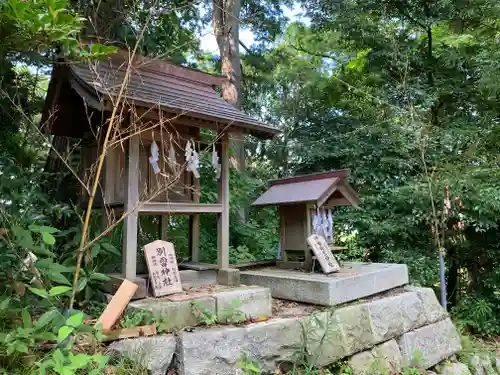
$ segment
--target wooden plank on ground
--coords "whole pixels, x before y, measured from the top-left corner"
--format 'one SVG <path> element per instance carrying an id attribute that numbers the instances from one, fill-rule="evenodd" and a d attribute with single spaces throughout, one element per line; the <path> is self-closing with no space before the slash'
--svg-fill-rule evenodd
<path id="1" fill-rule="evenodd" d="M 328 244 L 325 239 L 325 238 L 317 234 L 313 234 L 307 238 L 307 242 L 312 249 L 315 255 L 323 270 L 326 274 L 339 271 L 340 267 L 336 259 L 333 255 Z"/>
<path id="2" fill-rule="evenodd" d="M 120 287 L 115 294 L 99 318 L 96 324 L 101 324 L 101 330 L 109 330 L 113 327 L 116 322 L 120 317 L 137 290 L 138 286 L 128 280 L 124 280 Z"/>
<path id="3" fill-rule="evenodd" d="M 102 340 L 104 341 L 110 341 L 128 338 L 148 336 L 154 335 L 157 333 L 156 326 L 150 325 L 144 326 L 139 326 L 131 328 L 124 328 L 115 330 L 107 331 L 100 331 L 107 337 Z"/>

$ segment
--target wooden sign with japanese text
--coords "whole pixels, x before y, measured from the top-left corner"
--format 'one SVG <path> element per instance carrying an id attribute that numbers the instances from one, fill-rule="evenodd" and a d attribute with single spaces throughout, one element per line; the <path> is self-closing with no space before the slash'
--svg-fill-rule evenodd
<path id="1" fill-rule="evenodd" d="M 330 273 L 339 271 L 340 267 L 337 261 L 331 251 L 329 246 L 324 237 L 314 234 L 307 238 L 307 242 L 311 248 L 322 268 L 325 273 Z"/>
<path id="2" fill-rule="evenodd" d="M 151 284 L 152 285 L 155 297 L 159 297 L 171 294 L 182 292 L 182 287 L 174 247 L 172 243 L 164 241 L 157 240 L 144 246 L 145 257 L 147 262 Z"/>

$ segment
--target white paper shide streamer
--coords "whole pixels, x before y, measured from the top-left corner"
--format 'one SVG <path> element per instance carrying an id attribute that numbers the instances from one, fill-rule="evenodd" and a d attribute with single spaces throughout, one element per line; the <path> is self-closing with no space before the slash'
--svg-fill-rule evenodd
<path id="1" fill-rule="evenodd" d="M 172 145 L 171 144 L 169 149 L 168 156 L 168 162 L 171 169 L 172 170 L 174 170 L 177 164 L 177 158 L 174 146 Z"/>
<path id="2" fill-rule="evenodd" d="M 220 178 L 221 170 L 221 166 L 219 162 L 219 158 L 216 149 L 215 144 L 213 145 L 212 158 L 212 166 L 216 175 L 216 179 L 218 179 Z"/>
<path id="3" fill-rule="evenodd" d="M 160 172 L 160 168 L 158 164 L 159 158 L 159 150 L 158 146 L 154 140 L 151 145 L 151 155 L 149 158 L 149 162 L 151 165 L 155 174 L 161 173 Z"/>
<path id="4" fill-rule="evenodd" d="M 312 229 L 314 234 L 322 235 L 328 240 L 333 240 L 333 217 L 332 213 L 330 209 L 327 210 L 323 209 L 318 209 L 316 213 L 313 214 L 312 219 Z"/>
<path id="5" fill-rule="evenodd" d="M 186 146 L 185 153 L 185 157 L 187 165 L 186 170 L 192 172 L 195 178 L 199 179 L 200 178 L 199 169 L 199 157 L 197 152 L 195 151 L 193 143 L 189 140 L 188 139 Z"/>

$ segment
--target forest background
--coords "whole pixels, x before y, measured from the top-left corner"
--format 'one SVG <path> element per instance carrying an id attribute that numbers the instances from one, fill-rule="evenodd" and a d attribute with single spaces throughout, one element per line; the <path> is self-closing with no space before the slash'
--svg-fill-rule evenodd
<path id="1" fill-rule="evenodd" d="M 0 279 L 6 295 L 24 286 L 24 269 L 18 265 L 30 249 L 43 258 L 39 266 L 48 283 L 69 286 L 81 237 L 82 209 L 76 205 L 76 183 L 70 169 L 77 170 L 80 162 L 77 142 L 72 140 L 62 169 L 51 170 L 50 138 L 38 131 L 52 63 L 60 53 L 83 59 L 100 59 L 112 50 L 108 46 L 138 46 L 139 53 L 231 77 L 235 90 L 229 100 L 253 116 L 282 130 L 282 134 L 269 142 L 249 137 L 232 142 L 231 153 L 241 163 L 231 171 L 231 263 L 277 257 L 278 223 L 275 209 L 252 210 L 250 203 L 265 190 L 269 178 L 346 168 L 351 170 L 350 181 L 362 199 L 361 209 L 345 208 L 335 210 L 334 227 L 337 242 L 348 248 L 340 257 L 351 260 L 407 263 L 412 283 L 440 289 L 438 253 L 444 254 L 448 307 L 460 325 L 482 335 L 500 335 L 500 91 L 500 5 L 494 0 L 457 1 L 445 0 L 311 0 L 307 1 L 243 0 L 186 1 L 182 0 L 104 0 L 97 3 L 85 0 L 0 0 L 0 228 Z M 78 288 L 80 303 L 88 303 L 96 292 L 95 284 L 105 279 L 104 273 L 116 270 L 120 263 L 121 227 L 92 245 Z M 214 217 L 201 215 L 201 260 L 211 263 L 216 257 L 216 223 Z M 187 255 L 187 219 L 171 218 L 169 233 L 180 257 Z M 202 160 L 203 200 L 210 200 L 217 190 L 209 160 Z M 158 218 L 140 219 L 140 245 L 157 238 Z M 215 30 L 219 54 L 201 50 L 200 41 Z M 97 35 L 108 41 L 87 51 L 78 44 L 80 38 Z M 227 22 L 231 22 L 224 35 L 217 33 L 217 22 Z M 239 40 L 240 31 L 251 32 L 251 45 Z M 306 18 L 288 17 L 290 9 L 300 9 Z M 91 231 L 98 231 L 98 213 L 94 214 Z M 240 51 L 226 49 L 229 42 L 236 41 Z M 230 56 L 230 71 L 221 61 Z"/>

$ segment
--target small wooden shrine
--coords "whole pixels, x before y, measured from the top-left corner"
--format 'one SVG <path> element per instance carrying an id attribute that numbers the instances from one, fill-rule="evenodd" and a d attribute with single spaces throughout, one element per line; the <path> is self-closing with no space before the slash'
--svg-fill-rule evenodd
<path id="1" fill-rule="evenodd" d="M 350 206 L 359 207 L 360 202 L 356 193 L 345 179 L 350 174 L 347 169 L 285 178 L 270 181 L 270 188 L 254 202 L 252 206 L 278 206 L 280 218 L 280 256 L 276 266 L 284 268 L 311 270 L 313 262 L 312 255 L 306 239 L 312 234 L 320 234 L 325 237 L 332 250 L 336 250 L 333 243 L 333 222 L 332 209 L 337 206 Z"/>
<path id="2" fill-rule="evenodd" d="M 280 132 L 276 129 L 251 118 L 222 99 L 215 89 L 227 82 L 227 78 L 171 64 L 165 61 L 138 56 L 131 60 L 128 51 L 119 51 L 107 60 L 88 64 L 71 64 L 61 60 L 54 65 L 42 120 L 43 131 L 54 135 L 81 139 L 81 181 L 90 181 L 103 149 L 103 142 L 113 111 L 119 124 L 118 130 L 112 128 L 94 207 L 128 213 L 124 219 L 122 277 L 140 283 L 137 277 L 137 236 L 139 215 L 161 215 L 162 239 L 166 239 L 168 215 L 182 214 L 190 217 L 189 247 L 192 261 L 198 262 L 200 258 L 200 213 L 217 214 L 218 230 L 218 271 L 229 269 L 229 136 L 248 134 L 267 140 Z M 195 157 L 203 147 L 215 155 L 219 192 L 216 203 L 200 203 L 200 183 Z M 214 140 L 201 142 L 200 131 L 204 128 L 213 130 Z M 88 191 L 82 188 L 81 204 L 88 202 Z"/>

